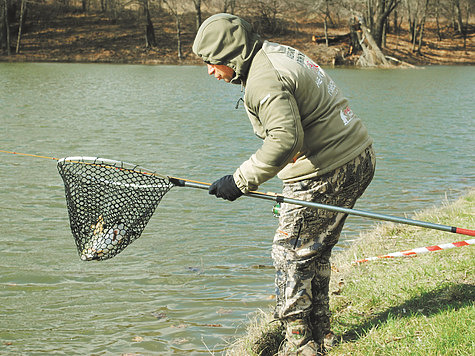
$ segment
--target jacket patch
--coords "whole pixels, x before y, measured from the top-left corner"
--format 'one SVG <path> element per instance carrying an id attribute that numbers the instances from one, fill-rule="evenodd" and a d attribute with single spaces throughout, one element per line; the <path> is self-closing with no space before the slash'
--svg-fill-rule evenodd
<path id="1" fill-rule="evenodd" d="M 356 116 L 349 107 L 348 105 L 345 109 L 340 110 L 340 116 L 345 126 L 349 124 Z"/>

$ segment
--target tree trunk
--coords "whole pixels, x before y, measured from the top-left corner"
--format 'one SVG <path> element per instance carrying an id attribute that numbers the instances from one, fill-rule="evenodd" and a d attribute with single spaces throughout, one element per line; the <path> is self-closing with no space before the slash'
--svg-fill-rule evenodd
<path id="1" fill-rule="evenodd" d="M 422 23 L 421 22 L 419 37 L 418 43 L 418 47 L 417 51 L 418 55 L 419 55 L 423 54 L 421 52 L 422 42 L 425 24 L 425 18 Z"/>
<path id="2" fill-rule="evenodd" d="M 144 10 L 146 21 L 145 47 L 148 48 L 156 47 L 157 45 L 154 28 L 151 19 L 149 8 L 149 2 L 150 1 L 146 0 L 144 2 Z"/>
<path id="3" fill-rule="evenodd" d="M 178 59 L 181 60 L 183 59 L 182 49 L 181 38 L 181 24 L 180 17 L 177 13 L 176 18 L 177 36 L 177 49 Z"/>
<path id="4" fill-rule="evenodd" d="M 398 22 L 398 14 L 397 10 L 394 10 L 393 13 L 393 32 L 397 35 L 399 31 Z"/>
<path id="5" fill-rule="evenodd" d="M 460 5 L 460 0 L 454 0 L 455 19 L 456 21 L 457 31 L 461 34 L 463 35 L 464 29 L 462 18 L 461 10 Z"/>
<path id="6" fill-rule="evenodd" d="M 373 17 L 374 13 L 373 6 L 373 1 L 371 0 L 367 0 L 367 6 L 366 4 L 367 12 L 365 18 L 366 25 L 370 27 L 368 28 L 373 28 L 374 24 L 374 20 Z"/>
<path id="7" fill-rule="evenodd" d="M 358 35 L 358 31 L 361 31 L 360 25 L 355 20 L 353 16 L 350 20 L 350 39 L 351 43 L 349 53 L 351 55 L 355 54 L 362 49 L 359 43 Z"/>
<path id="8" fill-rule="evenodd" d="M 424 31 L 425 24 L 427 11 L 429 2 L 429 0 L 426 0 L 425 6 L 424 8 L 422 17 L 419 28 L 420 28 L 418 46 L 417 52 L 420 56 L 421 55 L 421 51 L 423 35 Z"/>
<path id="9" fill-rule="evenodd" d="M 383 24 L 382 19 L 381 17 L 377 17 L 371 31 L 376 44 L 381 48 L 382 40 Z"/>
<path id="10" fill-rule="evenodd" d="M 408 21 L 409 33 L 411 36 L 411 43 L 413 40 L 413 36 L 415 24 L 415 17 L 413 9 L 409 0 L 406 0 L 406 5 L 408 17 Z"/>
<path id="11" fill-rule="evenodd" d="M 330 27 L 335 27 L 335 23 L 332 19 L 331 16 L 331 12 L 329 6 L 329 0 L 325 0 L 326 4 L 325 13 L 326 18 L 328 19 L 327 22 L 327 27 L 329 22 Z"/>
<path id="12" fill-rule="evenodd" d="M 385 48 L 386 46 L 386 35 L 388 31 L 388 18 L 387 18 L 383 25 L 382 34 L 382 39 L 381 48 Z"/>
<path id="13" fill-rule="evenodd" d="M 467 40 L 467 33 L 469 24 L 470 14 L 471 5 L 470 2 L 467 1 L 466 6 L 466 25 L 463 37 L 464 39 L 464 49 L 466 52 L 467 48 L 466 44 Z M 468 52 L 465 53 L 468 54 Z"/>
<path id="14" fill-rule="evenodd" d="M 362 32 L 358 32 L 359 37 L 359 42 L 363 50 L 363 55 L 361 55 L 357 63 L 358 65 L 367 67 L 376 66 L 387 66 L 390 64 L 388 62 L 373 38 L 370 31 L 364 24 L 360 22 Z"/>
<path id="15" fill-rule="evenodd" d="M 181 60 L 183 59 L 182 45 L 181 36 L 181 19 L 180 10 L 180 6 L 183 5 L 177 2 L 173 1 L 162 0 L 167 6 L 171 13 L 175 18 L 176 24 L 177 48 L 177 51 L 178 59 Z"/>
<path id="16" fill-rule="evenodd" d="M 5 28 L 4 13 L 5 15 L 4 6 L 3 0 L 1 3 L 0 1 L 0 54 L 4 48 L 5 50 L 6 36 L 5 31 L 6 29 Z"/>
<path id="17" fill-rule="evenodd" d="M 415 48 L 418 34 L 418 26 L 414 25 L 412 37 L 412 52 L 415 52 Z"/>
<path id="18" fill-rule="evenodd" d="M 454 31 L 457 31 L 456 18 L 456 13 L 454 0 L 450 2 L 451 8 L 451 24 Z"/>
<path id="19" fill-rule="evenodd" d="M 201 25 L 202 21 L 201 1 L 202 0 L 193 0 L 195 8 L 196 16 L 196 31 L 198 30 Z"/>
<path id="20" fill-rule="evenodd" d="M 23 24 L 23 18 L 25 10 L 26 5 L 26 1 L 25 0 L 21 0 L 20 14 L 19 25 L 17 40 L 16 47 L 16 53 L 18 54 L 20 51 L 20 44 L 22 32 Z"/>
<path id="21" fill-rule="evenodd" d="M 325 16 L 324 21 L 324 27 L 325 41 L 327 48 L 329 44 L 328 42 L 328 38 L 327 23 L 327 16 Z"/>
<path id="22" fill-rule="evenodd" d="M 440 4 L 440 0 L 437 0 L 435 7 L 435 11 L 436 21 L 437 32 L 438 40 L 441 41 L 442 39 L 440 27 L 440 23 L 439 19 L 440 15 L 440 7 L 439 9 Z"/>
<path id="23" fill-rule="evenodd" d="M 377 45 L 381 48 L 383 40 L 383 30 L 387 19 L 391 12 L 396 8 L 399 3 L 399 0 L 381 0 L 376 4 L 377 6 L 374 15 L 374 23 L 372 27 L 371 26 L 372 31 L 372 35 Z"/>
<path id="24" fill-rule="evenodd" d="M 460 0 L 455 0 L 454 2 L 456 14 L 456 19 L 458 31 L 463 37 L 464 41 L 464 49 L 466 49 L 466 32 L 465 27 L 463 23 L 461 10 L 460 5 Z M 467 22 L 467 28 L 468 26 L 468 20 Z"/>
<path id="25" fill-rule="evenodd" d="M 10 26 L 8 18 L 8 1 L 6 0 L 4 0 L 4 18 L 5 38 L 5 42 L 7 51 L 7 55 L 11 55 L 10 36 Z"/>

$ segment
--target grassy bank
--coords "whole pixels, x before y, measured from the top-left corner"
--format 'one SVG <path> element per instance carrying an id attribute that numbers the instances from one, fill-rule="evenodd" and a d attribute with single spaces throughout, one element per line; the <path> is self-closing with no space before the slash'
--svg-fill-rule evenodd
<path id="1" fill-rule="evenodd" d="M 385 223 L 377 226 L 374 230 L 364 234 L 351 248 L 335 256 L 332 262 L 331 307 L 333 315 L 332 327 L 339 340 L 339 344 L 330 351 L 330 355 L 475 355 L 475 330 L 473 324 L 475 317 L 475 280 L 474 275 L 475 247 L 469 246 L 428 253 L 406 258 L 383 259 L 354 265 L 353 260 L 421 247 L 472 239 L 472 237 L 403 225 Z M 228 349 L 228 355 L 273 355 L 282 339 L 279 323 L 271 322 L 270 312 L 260 312 L 250 321 L 248 333 L 245 338 L 239 340 Z M 475 228 L 475 188 L 456 202 L 416 214 L 413 218 L 458 227 Z"/>

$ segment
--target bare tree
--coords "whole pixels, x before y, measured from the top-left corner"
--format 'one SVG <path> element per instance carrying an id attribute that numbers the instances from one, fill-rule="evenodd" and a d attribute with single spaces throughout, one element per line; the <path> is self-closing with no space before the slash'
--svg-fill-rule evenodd
<path id="1" fill-rule="evenodd" d="M 418 40 L 418 47 L 417 52 L 420 56 L 421 52 L 422 42 L 423 37 L 424 29 L 427 13 L 428 6 L 429 4 L 429 0 L 425 0 L 425 4 L 423 8 L 422 13 L 421 19 L 417 27 L 418 28 L 418 32 L 416 36 L 418 35 L 419 39 Z M 415 40 L 414 38 L 412 50 L 414 53 L 415 49 Z"/>
<path id="2" fill-rule="evenodd" d="M 311 8 L 312 12 L 316 12 L 317 13 L 323 18 L 324 25 L 324 29 L 325 41 L 327 47 L 329 43 L 328 38 L 328 27 L 334 26 L 334 22 L 332 19 L 331 14 L 331 10 L 332 0 L 316 0 Z"/>
<path id="3" fill-rule="evenodd" d="M 466 8 L 466 16 L 467 20 L 466 22 L 467 26 L 464 25 L 463 21 L 462 8 L 462 4 L 461 4 L 463 0 L 453 0 L 453 6 L 455 14 L 455 19 L 457 26 L 457 31 L 463 36 L 464 42 L 464 47 L 466 50 L 466 39 L 467 35 L 466 26 L 468 29 L 468 21 L 470 17 L 470 1 L 471 0 L 467 1 Z"/>
<path id="4" fill-rule="evenodd" d="M 218 12 L 234 14 L 236 9 L 237 3 L 236 5 L 236 0 L 206 0 L 206 2 L 204 2 L 206 5 L 208 9 L 213 9 L 213 12 Z M 243 1 L 241 0 L 241 4 Z"/>
<path id="5" fill-rule="evenodd" d="M 177 46 L 177 55 L 179 60 L 182 60 L 183 58 L 181 35 L 181 29 L 184 10 L 184 5 L 182 1 L 178 0 L 162 0 L 175 19 L 176 26 Z"/>
<path id="6" fill-rule="evenodd" d="M 202 20 L 202 16 L 201 7 L 202 1 L 200 0 L 193 0 L 196 16 L 196 31 L 201 26 Z"/>
<path id="7" fill-rule="evenodd" d="M 425 23 L 427 17 L 429 6 L 429 0 L 406 0 L 405 3 L 408 16 L 409 25 L 409 29 L 411 37 L 412 47 L 412 51 L 421 54 L 421 50 L 423 39 Z M 416 50 L 416 46 L 418 47 Z"/>
<path id="8" fill-rule="evenodd" d="M 377 0 L 374 7 L 373 13 L 371 17 L 371 32 L 377 46 L 381 48 L 383 41 L 384 27 L 391 12 L 397 7 L 401 0 Z"/>
<path id="9" fill-rule="evenodd" d="M 258 32 L 274 34 L 282 30 L 282 21 L 280 21 L 280 17 L 284 10 L 289 5 L 283 0 L 248 0 L 242 3 L 244 12 L 248 18 L 254 19 L 254 25 Z"/>

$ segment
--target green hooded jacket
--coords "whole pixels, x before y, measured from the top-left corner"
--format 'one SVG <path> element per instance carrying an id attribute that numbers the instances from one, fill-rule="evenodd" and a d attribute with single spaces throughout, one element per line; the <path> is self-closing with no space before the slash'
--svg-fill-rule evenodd
<path id="1" fill-rule="evenodd" d="M 229 66 L 236 72 L 231 82 L 243 84 L 245 88 L 244 103 L 255 134 L 263 140 L 262 146 L 236 170 L 233 176 L 237 186 L 245 193 L 252 190 L 256 190 L 259 185 L 277 175 L 285 182 L 293 182 L 318 176 L 330 172 L 355 158 L 371 145 L 372 141 L 360 119 L 352 112 L 346 99 L 330 77 L 314 62 L 308 57 L 294 48 L 262 40 L 249 23 L 239 17 L 228 14 L 216 14 L 204 21 L 198 31 L 193 46 L 193 51 L 207 63 Z"/>

